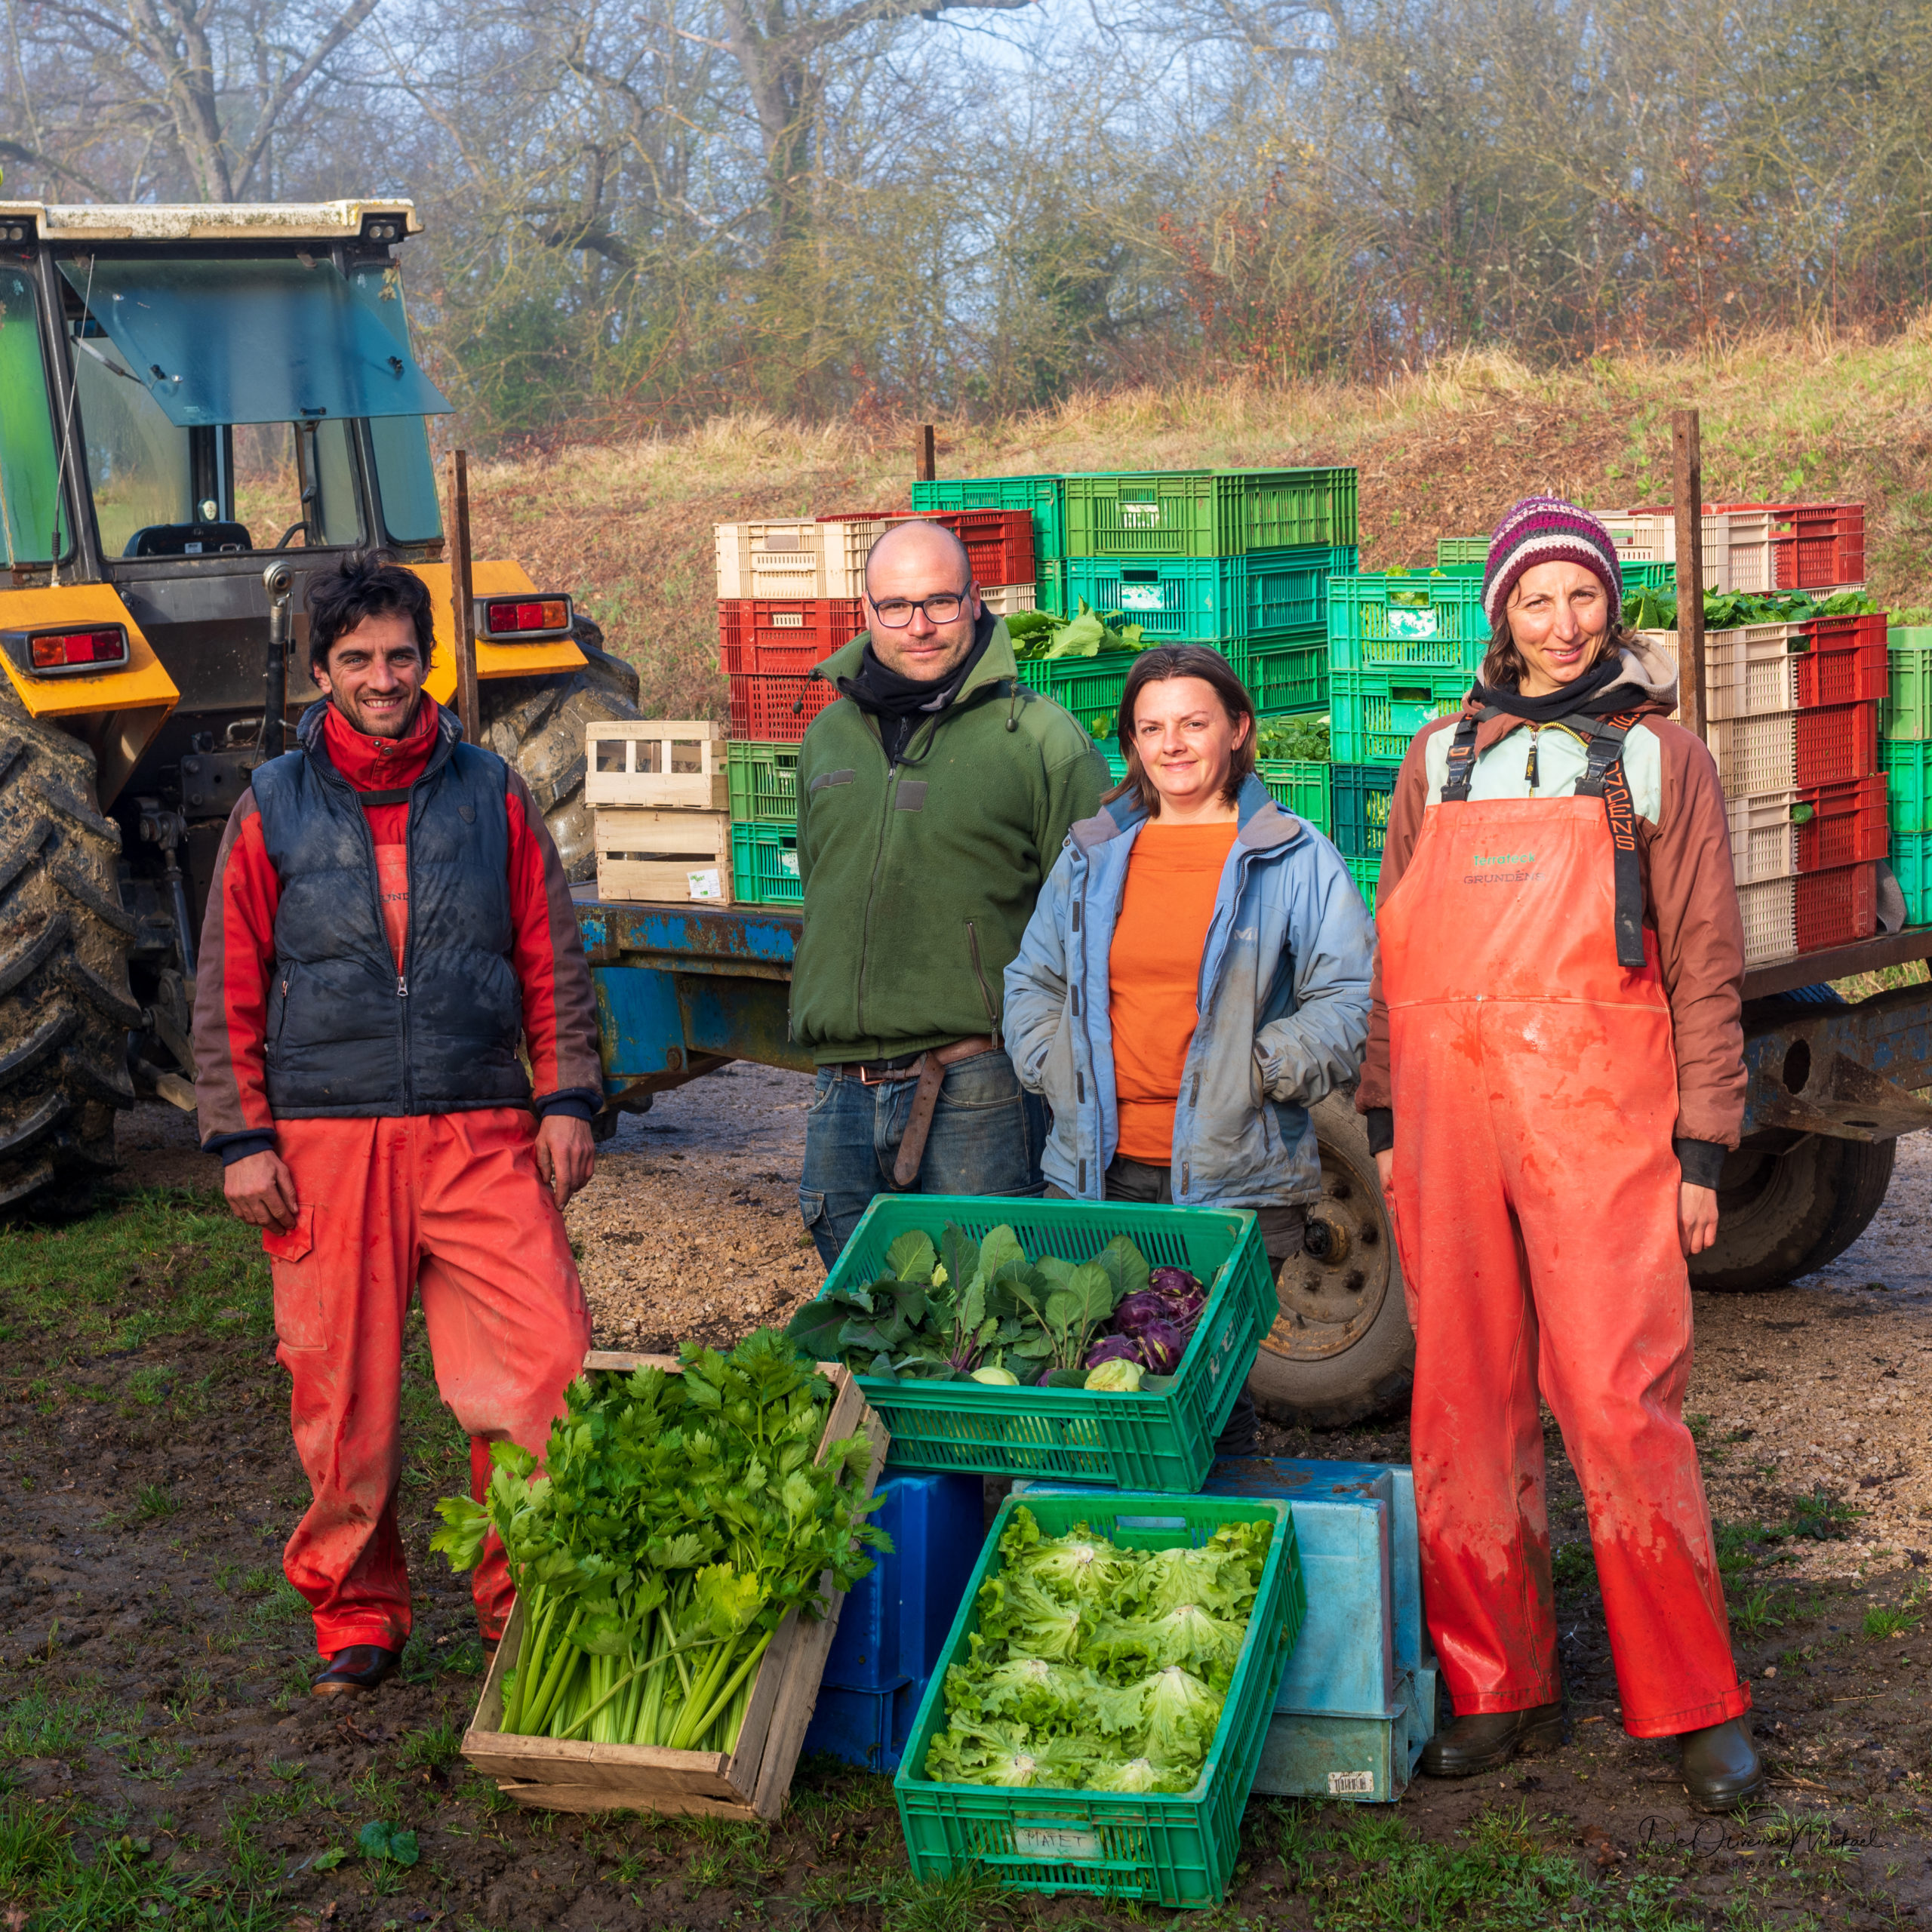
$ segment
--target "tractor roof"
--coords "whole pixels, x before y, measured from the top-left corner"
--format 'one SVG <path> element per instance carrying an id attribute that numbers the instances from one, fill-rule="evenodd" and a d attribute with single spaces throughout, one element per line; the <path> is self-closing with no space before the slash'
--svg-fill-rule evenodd
<path id="1" fill-rule="evenodd" d="M 334 240 L 362 236 L 371 217 L 393 217 L 396 232 L 371 238 L 399 240 L 422 229 L 411 201 L 386 198 L 302 204 L 60 205 L 0 201 L 0 223 L 32 221 L 43 240 L 154 242 L 245 240 Z"/>

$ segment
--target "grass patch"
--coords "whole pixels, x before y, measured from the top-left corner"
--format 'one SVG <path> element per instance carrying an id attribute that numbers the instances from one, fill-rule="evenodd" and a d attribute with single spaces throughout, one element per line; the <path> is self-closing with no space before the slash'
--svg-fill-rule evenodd
<path id="1" fill-rule="evenodd" d="M 1595 1583 L 1596 1576 L 1592 1549 L 1588 1540 L 1560 1545 L 1552 1553 L 1552 1572 L 1553 1581 L 1558 1587 L 1575 1587 Z"/>
<path id="2" fill-rule="evenodd" d="M 1847 1537 L 1854 1524 L 1868 1513 L 1837 1497 L 1820 1485 L 1808 1494 L 1793 1497 L 1786 1522 L 1765 1533 L 1766 1541 L 1836 1540 Z"/>
<path id="3" fill-rule="evenodd" d="M 1871 1638 L 1888 1638 L 1902 1635 L 1917 1625 L 1918 1617 L 1906 1609 L 1874 1605 L 1866 1609 L 1863 1620 L 1863 1635 Z"/>

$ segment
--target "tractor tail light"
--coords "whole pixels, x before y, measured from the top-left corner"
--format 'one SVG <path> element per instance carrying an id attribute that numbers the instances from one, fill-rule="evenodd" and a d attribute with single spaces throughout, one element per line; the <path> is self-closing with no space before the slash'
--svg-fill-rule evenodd
<path id="1" fill-rule="evenodd" d="M 571 635 L 572 629 L 571 601 L 567 597 L 548 595 L 509 597 L 478 600 L 481 616 L 481 630 L 486 640 L 518 643 Z"/>
<path id="2" fill-rule="evenodd" d="M 3 638 L 9 655 L 23 670 L 42 675 L 98 672 L 123 666 L 129 661 L 130 654 L 126 628 L 118 623 L 58 631 L 5 633 Z"/>

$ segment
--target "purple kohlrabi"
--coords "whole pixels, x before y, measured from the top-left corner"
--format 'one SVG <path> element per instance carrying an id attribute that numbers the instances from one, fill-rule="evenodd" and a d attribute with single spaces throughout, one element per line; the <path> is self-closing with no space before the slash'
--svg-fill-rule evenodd
<path id="1" fill-rule="evenodd" d="M 1158 1318 L 1146 1323 L 1137 1339 L 1139 1355 L 1149 1373 L 1165 1376 L 1176 1374 L 1186 1347 L 1189 1336 L 1180 1327 L 1167 1319 Z"/>
<path id="2" fill-rule="evenodd" d="M 1097 1343 L 1089 1353 L 1085 1365 L 1091 1371 L 1111 1360 L 1131 1361 L 1145 1365 L 1139 1346 L 1134 1338 L 1122 1333 L 1107 1337 Z"/>
<path id="3" fill-rule="evenodd" d="M 1150 1288 L 1164 1297 L 1171 1300 L 1200 1296 L 1202 1290 L 1198 1278 L 1186 1270 L 1170 1266 L 1153 1269 L 1150 1276 Z"/>
<path id="4" fill-rule="evenodd" d="M 1117 1334 L 1138 1335 L 1149 1321 L 1171 1319 L 1171 1307 L 1166 1297 L 1150 1288 L 1137 1292 L 1124 1298 L 1114 1311 L 1111 1323 Z"/>

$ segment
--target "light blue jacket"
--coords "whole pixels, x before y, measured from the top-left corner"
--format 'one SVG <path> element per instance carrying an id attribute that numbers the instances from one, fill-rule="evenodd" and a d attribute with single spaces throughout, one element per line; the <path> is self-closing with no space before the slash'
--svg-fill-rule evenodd
<path id="1" fill-rule="evenodd" d="M 1261 781 L 1251 775 L 1238 794 L 1238 831 L 1220 881 L 1205 942 L 1197 1000 L 1199 1017 L 1185 1063 L 1175 1118 L 1171 1187 L 1176 1203 L 1257 1208 L 1312 1201 L 1321 1197 L 1319 1155 L 1307 1109 L 1358 1074 L 1367 1036 L 1375 943 L 1374 924 L 1338 852 L 1318 831 L 1278 808 Z M 1023 1085 L 1046 1098 L 1054 1118 L 1042 1162 L 1045 1178 L 1074 1198 L 1100 1201 L 1118 1134 L 1107 966 L 1132 849 L 1146 814 L 1130 794 L 1073 826 L 1005 977 L 1004 1043 Z"/>

